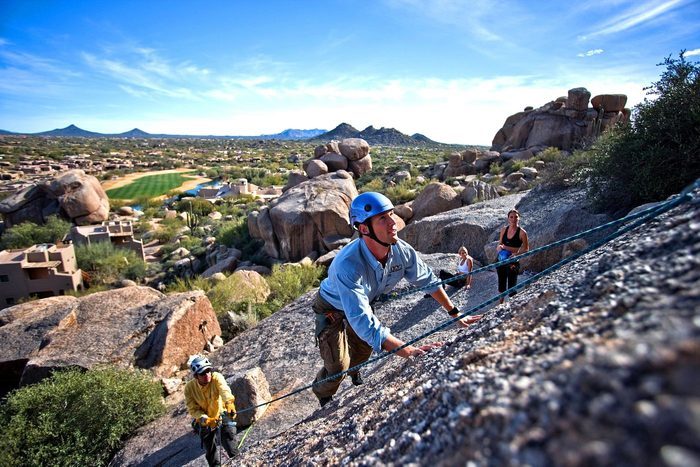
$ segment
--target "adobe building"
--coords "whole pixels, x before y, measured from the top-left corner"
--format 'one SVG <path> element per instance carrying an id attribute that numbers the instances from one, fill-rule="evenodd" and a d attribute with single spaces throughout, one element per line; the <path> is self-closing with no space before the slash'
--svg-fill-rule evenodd
<path id="1" fill-rule="evenodd" d="M 133 227 L 131 221 L 105 221 L 98 225 L 75 226 L 71 228 L 70 237 L 73 243 L 77 245 L 81 245 L 85 244 L 90 245 L 96 242 L 107 241 L 111 242 L 116 247 L 130 249 L 136 253 L 141 259 L 145 260 L 145 256 L 142 241 L 134 239 Z"/>
<path id="2" fill-rule="evenodd" d="M 241 178 L 231 183 L 227 182 L 219 187 L 207 187 L 201 188 L 197 194 L 197 196 L 207 199 L 217 199 L 227 197 L 237 197 L 243 195 L 249 195 L 256 196 L 259 188 L 257 185 L 250 183 L 245 178 Z"/>
<path id="3" fill-rule="evenodd" d="M 66 291 L 75 291 L 83 289 L 82 272 L 77 266 L 77 262 L 73 245 L 38 244 L 25 249 L 4 250 L 0 252 L 0 309 L 16 304 L 20 299 L 35 296 L 39 298 L 44 298 L 52 296 L 65 295 Z"/>

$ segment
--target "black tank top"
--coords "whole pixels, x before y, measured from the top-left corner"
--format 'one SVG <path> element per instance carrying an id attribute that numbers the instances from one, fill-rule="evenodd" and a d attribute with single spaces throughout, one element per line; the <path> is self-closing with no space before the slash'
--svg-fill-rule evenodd
<path id="1" fill-rule="evenodd" d="M 508 238 L 507 233 L 508 235 L 508 227 L 506 227 L 502 236 L 501 243 L 506 246 L 516 248 L 520 248 L 523 242 L 520 237 L 520 227 L 517 227 L 515 234 L 512 238 Z"/>

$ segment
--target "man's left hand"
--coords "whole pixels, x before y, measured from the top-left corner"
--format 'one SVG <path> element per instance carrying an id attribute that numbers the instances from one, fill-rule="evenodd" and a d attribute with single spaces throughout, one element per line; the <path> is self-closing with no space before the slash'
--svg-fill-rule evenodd
<path id="1" fill-rule="evenodd" d="M 467 316 L 458 320 L 457 324 L 463 327 L 467 327 L 481 319 L 483 315 L 470 315 L 472 316 Z"/>

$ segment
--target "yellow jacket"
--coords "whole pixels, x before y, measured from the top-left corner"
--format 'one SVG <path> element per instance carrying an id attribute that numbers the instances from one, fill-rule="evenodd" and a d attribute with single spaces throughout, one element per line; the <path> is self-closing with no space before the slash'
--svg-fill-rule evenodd
<path id="1" fill-rule="evenodd" d="M 234 397 L 222 374 L 218 372 L 212 372 L 212 378 L 210 382 L 203 386 L 198 383 L 196 379 L 189 381 L 185 387 L 185 399 L 188 412 L 193 418 L 199 420 L 202 415 L 206 415 L 211 418 L 218 418 L 225 408 L 224 404 L 228 401 L 234 401 Z"/>

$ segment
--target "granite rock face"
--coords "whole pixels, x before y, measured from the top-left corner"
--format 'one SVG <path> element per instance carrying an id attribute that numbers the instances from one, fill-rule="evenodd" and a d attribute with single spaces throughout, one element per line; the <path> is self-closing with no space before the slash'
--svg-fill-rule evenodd
<path id="1" fill-rule="evenodd" d="M 472 462 L 476 465 L 694 465 L 700 451 L 700 370 L 700 192 L 692 200 L 529 284 L 501 307 L 493 304 L 497 281 L 494 272 L 477 273 L 470 290 L 447 290 L 455 304 L 464 312 L 480 305 L 482 320 L 466 329 L 450 325 L 420 342 L 444 341 L 446 345 L 410 362 L 392 355 L 363 368 L 365 384 L 357 387 L 345 380 L 331 403 L 321 409 L 309 389 L 273 403 L 248 435 L 237 462 L 248 465 L 463 465 Z M 211 356 L 216 367 L 228 377 L 259 367 L 265 374 L 273 397 L 284 395 L 311 382 L 321 363 L 313 339 L 312 291 L 230 342 Z M 206 465 L 197 438 L 189 434 L 188 418 L 180 402 L 165 416 L 142 428 L 115 458 L 114 465 Z M 403 340 L 415 339 L 447 320 L 447 314 L 431 299 L 422 299 L 423 291 L 375 306 L 376 316 Z M 454 269 L 457 255 L 438 253 L 423 256 L 432 268 Z M 400 282 L 396 292 L 409 292 L 408 284 Z"/>
<path id="2" fill-rule="evenodd" d="M 45 378 L 55 369 L 72 366 L 89 369 L 102 364 L 111 364 L 152 369 L 155 376 L 164 377 L 172 375 L 186 362 L 189 355 L 203 351 L 213 339 L 222 333 L 209 301 L 202 291 L 165 295 L 149 287 L 133 286 L 93 294 L 80 298 L 66 296 L 48 298 L 5 308 L 0 315 L 0 337 L 4 345 L 0 348 L 0 369 L 4 369 L 3 385 L 11 388 L 37 382 Z"/>

